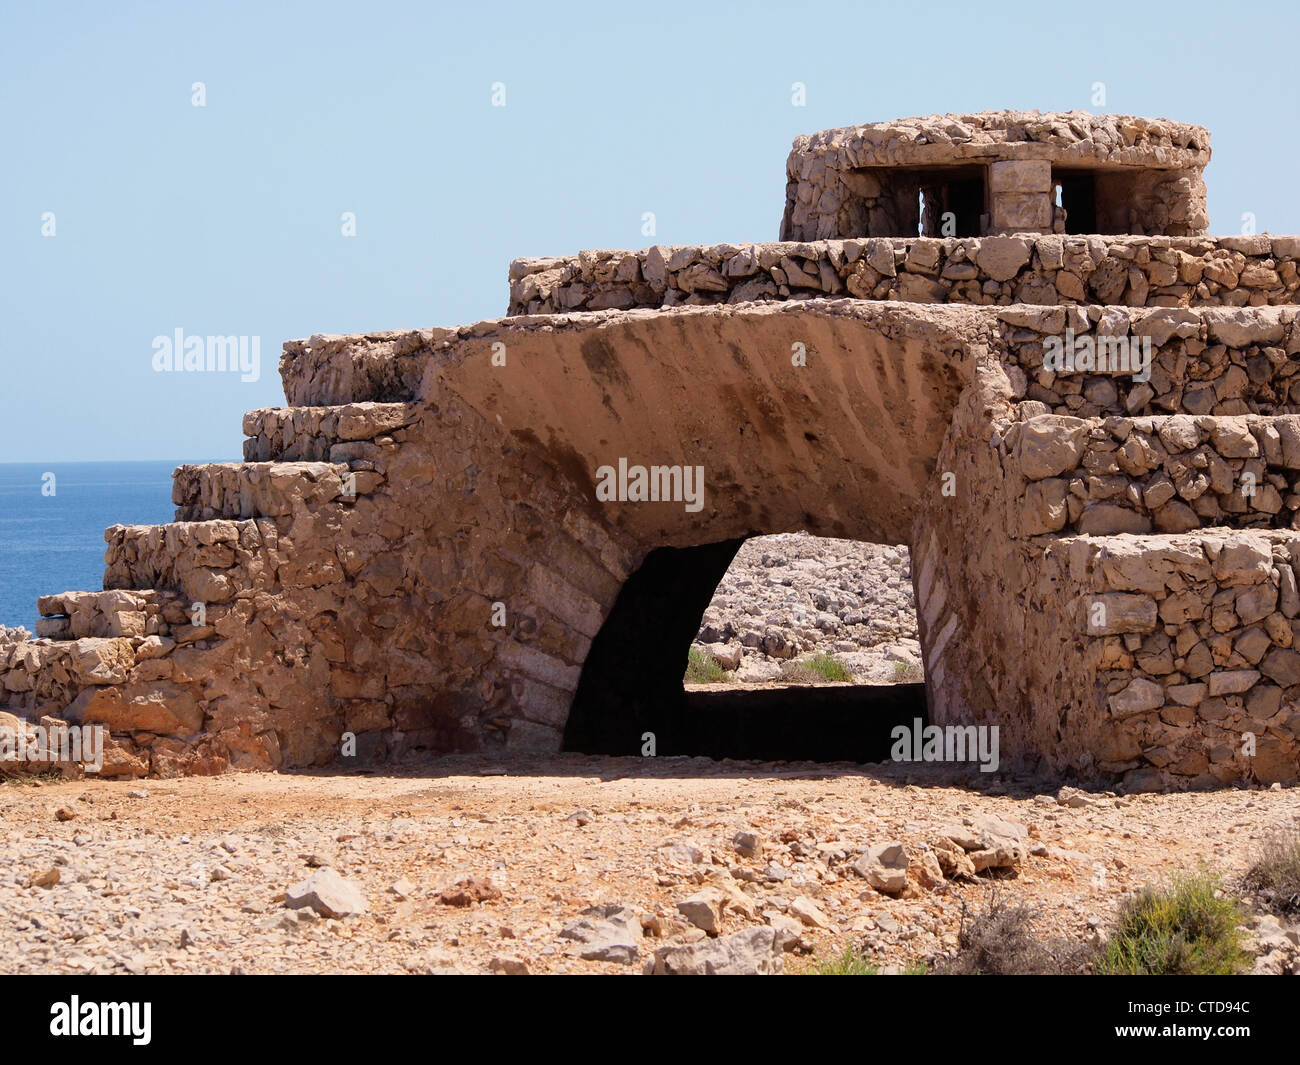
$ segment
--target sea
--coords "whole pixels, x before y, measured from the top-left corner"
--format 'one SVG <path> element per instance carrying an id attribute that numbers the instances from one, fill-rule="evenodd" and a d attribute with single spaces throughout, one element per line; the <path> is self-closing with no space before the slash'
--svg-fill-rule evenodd
<path id="1" fill-rule="evenodd" d="M 172 470 L 186 460 L 166 461 L 49 463 L 43 464 L 0 463 L 0 624 L 34 629 L 37 596 L 72 590 L 98 590 L 103 588 L 105 544 L 103 531 L 112 524 L 151 524 L 171 521 L 175 510 L 171 500 Z"/>

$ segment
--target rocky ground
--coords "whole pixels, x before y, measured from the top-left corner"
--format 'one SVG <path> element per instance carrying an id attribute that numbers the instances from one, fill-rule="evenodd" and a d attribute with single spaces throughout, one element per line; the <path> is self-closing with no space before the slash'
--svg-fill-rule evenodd
<path id="1" fill-rule="evenodd" d="M 855 680 L 869 684 L 923 679 L 908 548 L 809 536 L 799 532 L 754 538 L 743 544 L 706 610 L 696 644 L 714 655 L 742 684 L 778 680 L 783 662 L 821 652 L 833 654 L 853 673 Z"/>
<path id="2" fill-rule="evenodd" d="M 796 972 L 848 945 L 858 945 L 889 966 L 953 950 L 964 906 L 978 910 L 996 893 L 1041 908 L 1040 931 L 1087 940 L 1105 933 L 1123 894 L 1203 862 L 1230 879 L 1243 870 L 1270 829 L 1300 820 L 1300 789 L 1123 796 L 1043 789 L 1033 781 L 972 776 L 948 767 L 810 765 L 564 756 L 509 769 L 475 757 L 450 758 L 387 774 L 255 774 L 128 783 L 90 780 L 0 785 L 0 913 L 6 933 L 5 970 L 24 973 L 285 972 L 687 972 L 730 967 Z M 1300 971 L 1300 932 L 1265 921 L 1253 930 L 1261 971 Z"/>

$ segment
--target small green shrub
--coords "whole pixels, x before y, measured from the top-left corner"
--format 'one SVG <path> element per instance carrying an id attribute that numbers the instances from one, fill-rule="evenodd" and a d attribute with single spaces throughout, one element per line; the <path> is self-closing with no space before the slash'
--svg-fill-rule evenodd
<path id="1" fill-rule="evenodd" d="M 1222 896 L 1218 879 L 1205 870 L 1175 879 L 1167 888 L 1145 888 L 1121 905 L 1117 930 L 1103 950 L 1095 968 L 1101 975 L 1229 975 L 1241 971 L 1250 959 L 1243 948 L 1239 926 L 1243 916 L 1238 900 Z"/>
<path id="2" fill-rule="evenodd" d="M 896 662 L 893 671 L 893 684 L 918 683 L 924 681 L 924 670 L 917 662 Z"/>
<path id="3" fill-rule="evenodd" d="M 692 645 L 689 650 L 687 667 L 684 679 L 686 683 L 697 684 L 710 684 L 724 682 L 727 678 L 727 672 L 713 655 Z"/>
<path id="4" fill-rule="evenodd" d="M 820 959 L 806 972 L 811 975 L 878 975 L 879 969 L 868 957 L 855 947 L 847 946 L 839 956 Z"/>
<path id="5" fill-rule="evenodd" d="M 847 946 L 840 955 L 820 958 L 809 968 L 805 971 L 805 975 L 880 975 L 881 971 L 878 965 L 857 947 Z M 925 975 L 927 971 L 924 962 L 913 962 L 906 965 L 900 970 L 899 975 Z"/>
<path id="6" fill-rule="evenodd" d="M 784 663 L 781 672 L 781 679 L 788 682 L 813 684 L 833 682 L 852 682 L 852 674 L 845 665 L 831 654 L 822 652 L 799 660 Z"/>

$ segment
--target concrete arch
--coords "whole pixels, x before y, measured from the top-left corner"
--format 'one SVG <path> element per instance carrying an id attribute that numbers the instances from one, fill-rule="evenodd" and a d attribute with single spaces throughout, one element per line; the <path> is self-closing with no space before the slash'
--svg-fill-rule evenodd
<path id="1" fill-rule="evenodd" d="M 601 512 L 610 528 L 644 546 L 690 546 L 764 532 L 804 529 L 818 534 L 894 543 L 906 542 L 960 391 L 972 372 L 971 344 L 986 328 L 969 309 L 811 300 L 794 303 L 591 315 L 566 325 L 551 319 L 517 319 L 449 361 L 431 364 L 422 395 L 428 405 L 453 394 L 550 462 Z M 593 472 L 621 457 L 644 464 L 704 464 L 708 495 L 703 511 L 692 515 L 673 503 L 599 504 Z M 506 345 L 506 367 L 493 366 L 486 353 L 497 339 Z M 791 364 L 801 347 L 808 364 Z"/>

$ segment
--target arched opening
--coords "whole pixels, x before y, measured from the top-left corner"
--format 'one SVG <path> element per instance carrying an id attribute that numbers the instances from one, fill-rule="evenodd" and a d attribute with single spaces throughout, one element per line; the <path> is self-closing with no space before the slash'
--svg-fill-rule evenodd
<path id="1" fill-rule="evenodd" d="M 821 653 L 851 667 L 853 683 L 822 683 L 795 670 L 763 676 L 742 673 L 719 685 L 684 685 L 689 654 L 710 631 L 700 623 L 743 546 L 749 559 L 782 550 L 777 538 L 735 539 L 691 548 L 657 548 L 626 582 L 587 656 L 565 730 L 565 749 L 595 754 L 630 755 L 647 753 L 745 759 L 874 762 L 890 757 L 892 727 L 927 720 L 924 684 L 915 671 L 871 670 L 840 641 L 828 640 Z M 808 622 L 830 628 L 829 618 L 847 616 L 849 629 L 870 633 L 873 619 L 862 614 L 863 603 L 847 603 L 823 587 L 800 587 L 795 608 L 809 612 Z M 787 640 L 740 650 L 738 657 L 799 664 L 799 652 L 811 648 L 803 624 Z M 731 625 L 723 640 L 734 646 L 755 642 L 756 632 Z M 910 573 L 900 594 L 911 611 Z M 850 541 L 822 541 L 806 536 L 813 543 L 859 546 Z M 762 596 L 755 599 L 759 610 L 765 609 Z"/>
<path id="2" fill-rule="evenodd" d="M 657 753 L 674 753 L 679 743 L 678 729 L 685 720 L 686 698 L 682 681 L 690 647 L 713 592 L 744 540 L 735 539 L 689 548 L 661 547 L 651 551 L 638 569 L 625 581 L 609 614 L 590 646 L 566 725 L 564 748 L 595 754 L 631 754 L 641 752 L 645 733 L 652 733 Z"/>

